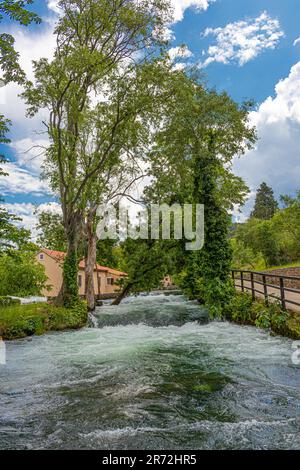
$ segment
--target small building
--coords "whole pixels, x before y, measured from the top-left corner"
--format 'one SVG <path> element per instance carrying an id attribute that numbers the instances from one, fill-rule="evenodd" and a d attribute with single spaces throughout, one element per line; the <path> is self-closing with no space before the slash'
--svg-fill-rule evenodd
<path id="1" fill-rule="evenodd" d="M 49 297 L 56 297 L 59 293 L 62 285 L 63 277 L 63 263 L 66 253 L 59 251 L 50 250 L 42 248 L 37 255 L 37 259 L 45 268 L 45 272 L 48 279 L 48 283 L 51 287 L 50 292 L 45 289 L 42 291 L 42 295 Z M 107 296 L 118 292 L 119 288 L 117 281 L 127 276 L 127 274 L 123 272 L 107 267 L 96 264 L 94 270 L 94 282 L 95 296 Z M 85 296 L 85 261 L 81 260 L 79 264 L 78 277 L 79 296 Z"/>

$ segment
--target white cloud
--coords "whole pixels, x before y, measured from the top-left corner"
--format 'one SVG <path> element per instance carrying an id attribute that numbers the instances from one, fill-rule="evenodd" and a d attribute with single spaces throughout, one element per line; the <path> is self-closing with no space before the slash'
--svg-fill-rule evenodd
<path id="1" fill-rule="evenodd" d="M 208 57 L 201 65 L 205 67 L 214 62 L 228 64 L 233 61 L 238 63 L 241 66 L 252 60 L 259 55 L 265 50 L 270 49 L 274 49 L 284 34 L 280 27 L 279 21 L 270 17 L 267 12 L 263 12 L 259 17 L 252 19 L 230 23 L 223 28 L 207 28 L 204 33 L 205 37 L 212 35 L 216 37 L 216 44 L 209 47 L 207 53 Z"/>
<path id="2" fill-rule="evenodd" d="M 196 9 L 197 10 L 207 10 L 210 4 L 214 2 L 216 0 L 171 0 L 172 5 L 174 10 L 173 17 L 174 23 L 181 21 L 183 20 L 185 10 L 192 7 Z"/>
<path id="3" fill-rule="evenodd" d="M 251 121 L 257 128 L 259 139 L 255 149 L 249 152 L 243 157 L 235 161 L 234 166 L 235 173 L 243 177 L 252 190 L 256 190 L 262 181 L 266 181 L 274 190 L 277 196 L 281 194 L 293 194 L 300 186 L 300 149 L 299 145 L 300 139 L 300 61 L 291 68 L 289 76 L 277 83 L 274 97 L 268 97 L 260 106 L 257 111 L 251 113 Z"/>
<path id="4" fill-rule="evenodd" d="M 0 175 L 0 194 L 4 195 L 19 194 L 35 194 L 33 195 L 52 194 L 46 182 L 42 181 L 36 176 L 32 174 L 27 170 L 21 168 L 14 163 L 9 162 L 5 164 L 5 172 L 9 174 L 9 176 Z"/>
<path id="5" fill-rule="evenodd" d="M 185 44 L 181 46 L 175 47 L 169 49 L 168 53 L 170 60 L 173 64 L 173 69 L 176 70 L 180 71 L 185 69 L 188 65 L 190 65 L 188 61 L 186 60 L 193 56 L 193 54 L 188 48 Z"/>
<path id="6" fill-rule="evenodd" d="M 38 214 L 45 211 L 57 214 L 61 214 L 61 209 L 59 204 L 54 202 L 44 203 L 39 205 L 35 205 L 31 203 L 4 203 L 0 205 L 5 207 L 8 211 L 16 215 L 23 220 L 16 224 L 25 228 L 30 230 L 32 234 L 32 239 L 35 240 L 37 236 L 37 231 L 35 227 L 38 221 Z"/>
<path id="7" fill-rule="evenodd" d="M 21 139 L 13 142 L 10 146 L 15 150 L 15 157 L 19 166 L 28 170 L 37 175 L 40 175 L 41 171 L 41 168 L 44 158 L 45 149 L 49 146 L 49 141 L 46 139 L 33 139 L 28 137 L 28 138 Z"/>
<path id="8" fill-rule="evenodd" d="M 293 45 L 296 46 L 299 44 L 300 44 L 300 37 L 298 38 L 294 41 Z"/>
<path id="9" fill-rule="evenodd" d="M 12 119 L 14 134 L 26 137 L 11 141 L 13 142 L 9 145 L 15 150 L 15 162 L 10 162 L 5 165 L 5 170 L 9 173 L 9 177 L 0 177 L 0 193 L 6 195 L 28 193 L 38 195 L 45 193 L 50 195 L 50 191 L 46 183 L 39 180 L 40 167 L 42 162 L 41 149 L 35 148 L 36 145 L 40 146 L 46 146 L 48 141 L 44 138 L 32 138 L 31 135 L 36 131 L 41 129 L 41 122 L 44 117 L 45 112 L 40 112 L 35 118 L 31 119 L 26 118 L 26 107 L 19 95 L 22 91 L 22 87 L 12 83 L 0 89 L 3 93 L 1 110 L 7 118 Z M 55 47 L 55 38 L 53 34 L 53 24 L 47 24 L 45 29 L 37 32 L 24 29 L 24 30 L 13 28 L 9 30 L 14 36 L 16 40 L 15 47 L 20 55 L 20 64 L 27 74 L 28 78 L 33 79 L 33 73 L 32 60 L 36 60 L 42 57 L 51 58 Z"/>
<path id="10" fill-rule="evenodd" d="M 174 47 L 170 49 L 169 48 L 168 54 L 171 60 L 173 61 L 176 59 L 184 59 L 189 58 L 193 56 L 193 53 L 189 50 L 187 46 L 183 45 L 182 46 Z"/>
<path id="11" fill-rule="evenodd" d="M 58 5 L 59 1 L 60 0 L 48 0 L 47 3 L 48 9 L 56 13 L 57 14 L 61 13 L 60 12 L 60 9 Z"/>
<path id="12" fill-rule="evenodd" d="M 32 61 L 45 57 L 50 59 L 53 55 L 55 47 L 55 37 L 53 33 L 54 24 L 48 24 L 46 28 L 42 31 L 21 30 L 20 28 L 12 28 L 8 31 L 15 37 L 15 48 L 19 53 L 20 57 L 19 61 L 21 66 L 26 73 L 27 77 L 32 80 L 34 77 Z M 34 119 L 30 119 L 26 118 L 26 108 L 25 104 L 19 96 L 23 89 L 16 84 L 12 83 L 6 86 L 1 89 L 3 96 L 1 101 L 4 101 L 3 112 L 7 117 L 13 121 L 14 125 L 22 125 L 23 130 L 30 132 L 34 129 L 38 129 L 43 113 L 41 113 Z"/>

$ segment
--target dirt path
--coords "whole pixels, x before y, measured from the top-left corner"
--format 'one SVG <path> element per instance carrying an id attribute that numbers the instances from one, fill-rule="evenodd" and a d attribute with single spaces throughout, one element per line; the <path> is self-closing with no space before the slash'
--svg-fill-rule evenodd
<path id="1" fill-rule="evenodd" d="M 300 306 L 293 305 L 293 304 L 289 302 L 298 302 L 300 305 L 300 293 L 296 293 L 285 291 L 286 305 L 287 309 L 297 312 L 300 312 Z M 274 295 L 280 299 L 280 290 L 272 287 L 267 287 L 268 295 Z M 244 290 L 251 293 L 251 282 L 244 279 Z M 263 292 L 263 285 L 254 282 L 255 290 Z M 240 279 L 236 279 L 235 282 L 237 290 L 241 291 L 242 289 L 236 285 L 241 283 Z M 264 294 L 255 292 L 255 296 L 258 298 L 264 298 Z M 275 301 L 276 299 L 269 297 L 269 299 Z"/>

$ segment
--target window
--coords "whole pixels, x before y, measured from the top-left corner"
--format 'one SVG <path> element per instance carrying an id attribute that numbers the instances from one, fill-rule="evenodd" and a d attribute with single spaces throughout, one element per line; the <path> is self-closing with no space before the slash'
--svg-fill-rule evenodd
<path id="1" fill-rule="evenodd" d="M 39 259 L 42 260 L 44 260 L 44 254 L 42 253 L 39 254 Z"/>
<path id="2" fill-rule="evenodd" d="M 81 287 L 82 285 L 82 275 L 78 275 L 78 287 Z"/>
<path id="3" fill-rule="evenodd" d="M 107 285 L 114 285 L 114 278 L 107 278 Z"/>

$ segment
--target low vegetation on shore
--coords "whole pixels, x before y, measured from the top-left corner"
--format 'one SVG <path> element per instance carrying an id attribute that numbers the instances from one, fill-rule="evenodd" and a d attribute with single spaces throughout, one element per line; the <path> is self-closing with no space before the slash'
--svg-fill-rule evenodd
<path id="1" fill-rule="evenodd" d="M 292 312 L 283 310 L 280 305 L 281 304 L 275 302 L 268 305 L 262 300 L 257 299 L 254 301 L 249 293 L 236 293 L 231 299 L 224 309 L 224 317 L 230 321 L 232 321 L 241 325 L 250 325 L 269 330 L 274 333 L 294 339 L 300 339 L 300 318 L 299 314 Z"/>
<path id="2" fill-rule="evenodd" d="M 77 329 L 86 325 L 87 319 L 87 308 L 85 302 L 80 302 L 72 308 L 58 307 L 51 304 L 41 303 L 21 305 L 15 303 L 4 306 L 0 306 L 0 337 L 5 340 L 11 340 L 33 335 L 39 335 L 51 331 L 59 331 L 69 329 Z"/>

